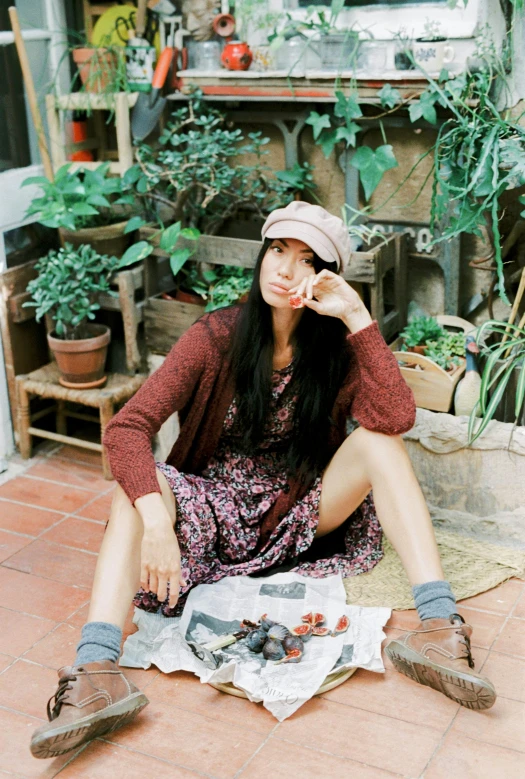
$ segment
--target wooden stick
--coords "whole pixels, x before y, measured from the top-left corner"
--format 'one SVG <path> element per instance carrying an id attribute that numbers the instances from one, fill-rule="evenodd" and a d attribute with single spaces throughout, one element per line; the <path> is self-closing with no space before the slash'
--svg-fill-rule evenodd
<path id="1" fill-rule="evenodd" d="M 45 174 L 48 179 L 53 180 L 53 170 L 48 150 L 36 93 L 25 46 L 23 39 L 16 8 L 12 5 L 9 9 L 9 14 L 22 73 L 30 109 L 37 136 L 38 144 Z"/>
<path id="2" fill-rule="evenodd" d="M 511 311 L 509 318 L 507 327 L 504 334 L 502 338 L 501 344 L 504 344 L 510 331 L 510 325 L 512 325 L 517 314 L 518 309 L 522 298 L 525 291 L 525 266 L 522 271 L 519 285 L 518 289 Z M 506 355 L 508 357 L 508 351 Z"/>

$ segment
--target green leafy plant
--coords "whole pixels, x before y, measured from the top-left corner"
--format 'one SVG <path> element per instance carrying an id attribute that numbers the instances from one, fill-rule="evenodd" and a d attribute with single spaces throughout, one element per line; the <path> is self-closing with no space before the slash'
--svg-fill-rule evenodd
<path id="1" fill-rule="evenodd" d="M 160 206 L 171 208 L 174 221 L 180 221 L 183 227 L 194 227 L 207 234 L 216 234 L 224 222 L 242 210 L 250 211 L 263 218 L 273 209 L 287 204 L 296 191 L 310 192 L 313 187 L 310 166 L 301 165 L 279 177 L 264 161 L 269 140 L 259 132 L 249 133 L 246 139 L 240 129 L 227 129 L 225 116 L 219 111 L 202 105 L 197 96 L 189 105 L 175 112 L 160 137 L 158 147 L 141 144 L 137 150 L 137 164 L 126 172 L 124 179 L 148 205 L 151 212 Z M 253 162 L 249 164 L 238 162 L 241 154 L 251 155 Z"/>
<path id="2" fill-rule="evenodd" d="M 98 254 L 90 245 L 84 244 L 75 249 L 68 243 L 58 251 L 52 250 L 34 265 L 39 275 L 28 284 L 27 291 L 31 293 L 33 300 L 23 304 L 28 307 L 35 307 L 37 322 L 48 313 L 55 323 L 57 337 L 67 340 L 76 340 L 87 337 L 86 324 L 95 318 L 96 311 L 100 309 L 98 298 L 101 293 L 118 296 L 110 290 L 110 279 L 114 273 L 130 264 L 129 257 L 124 256 L 120 259 L 110 256 Z"/>
<path id="3" fill-rule="evenodd" d="M 468 429 L 468 440 L 471 445 L 484 431 L 495 414 L 498 407 L 503 399 L 515 371 L 520 371 L 516 383 L 514 403 L 515 425 L 519 423 L 524 408 L 525 390 L 525 331 L 522 327 L 496 320 L 489 320 L 480 326 L 476 335 L 476 342 L 486 360 L 482 375 L 479 400 L 470 417 Z M 478 412 L 482 418 L 477 419 Z M 493 343 L 486 343 L 491 339 Z"/>
<path id="4" fill-rule="evenodd" d="M 441 22 L 427 18 L 424 24 L 424 34 L 416 40 L 428 42 L 445 40 L 445 37 L 441 30 Z"/>
<path id="5" fill-rule="evenodd" d="M 326 113 L 320 115 L 316 111 L 312 111 L 305 122 L 312 126 L 314 140 L 318 143 L 327 159 L 331 155 L 336 145 L 342 143 L 345 149 L 357 147 L 357 134 L 361 131 L 361 127 L 355 120 L 363 116 L 357 97 L 357 92 L 351 94 L 347 97 L 342 90 L 336 90 L 335 95 L 337 101 L 334 108 L 333 115 Z M 383 128 L 381 124 L 384 143 L 375 149 L 367 146 L 360 146 L 352 156 L 350 164 L 359 171 L 359 177 L 368 201 L 385 173 L 398 165 L 391 145 L 387 143 Z M 395 92 L 390 86 L 390 92 L 383 92 L 383 99 L 391 102 Z"/>
<path id="6" fill-rule="evenodd" d="M 328 14 L 324 9 L 312 5 L 307 8 L 306 19 L 296 20 L 287 12 L 280 20 L 278 25 L 267 38 L 273 48 L 278 48 L 284 41 L 296 36 L 301 36 L 307 40 L 311 39 L 312 32 L 322 35 L 342 32 L 336 25 L 338 18 L 345 5 L 345 0 L 332 0 Z"/>
<path id="7" fill-rule="evenodd" d="M 134 202 L 134 197 L 126 196 L 127 188 L 122 178 L 109 176 L 109 162 L 93 170 L 71 170 L 71 164 L 65 164 L 58 169 L 52 182 L 44 176 L 34 176 L 27 178 L 22 182 L 22 186 L 37 185 L 42 191 L 42 195 L 33 199 L 26 213 L 26 217 L 36 215 L 40 223 L 50 228 L 65 228 L 73 231 L 89 227 L 98 227 L 125 220 L 129 214 L 118 210 L 115 206 L 127 207 Z"/>
<path id="8" fill-rule="evenodd" d="M 253 280 L 253 270 L 234 266 L 218 266 L 216 270 L 204 272 L 205 280 L 210 281 L 209 296 L 209 301 L 206 306 L 205 311 L 212 311 L 233 304 L 246 293 L 248 292 L 251 287 Z M 213 280 L 210 274 L 216 274 Z"/>
<path id="9" fill-rule="evenodd" d="M 401 351 L 406 351 L 408 348 L 420 345 L 425 345 L 431 342 L 436 342 L 445 337 L 447 333 L 434 317 L 428 316 L 418 316 L 412 318 L 408 325 L 404 328 L 400 335 L 403 340 Z"/>
<path id="10" fill-rule="evenodd" d="M 449 371 L 461 364 L 462 359 L 465 355 L 465 337 L 463 333 L 458 333 L 454 334 L 446 333 L 436 341 L 429 341 L 425 352 L 425 356 L 433 361 L 443 369 Z"/>

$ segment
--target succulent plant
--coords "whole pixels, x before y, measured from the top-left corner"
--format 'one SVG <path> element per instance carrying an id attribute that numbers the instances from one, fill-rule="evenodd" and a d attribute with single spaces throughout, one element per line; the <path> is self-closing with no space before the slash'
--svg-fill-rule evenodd
<path id="1" fill-rule="evenodd" d="M 285 650 L 281 641 L 274 639 L 267 639 L 263 647 L 262 652 L 265 659 L 274 661 L 283 658 L 286 654 Z"/>
<path id="2" fill-rule="evenodd" d="M 250 650 L 256 653 L 260 653 L 262 651 L 263 647 L 267 640 L 267 635 L 265 631 L 261 629 L 257 629 L 250 632 L 246 638 L 246 644 Z"/>

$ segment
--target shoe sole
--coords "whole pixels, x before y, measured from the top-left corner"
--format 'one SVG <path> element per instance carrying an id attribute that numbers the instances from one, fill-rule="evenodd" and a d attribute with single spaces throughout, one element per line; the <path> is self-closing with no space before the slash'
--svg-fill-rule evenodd
<path id="1" fill-rule="evenodd" d="M 444 668 L 426 659 L 422 662 L 422 656 L 404 644 L 393 639 L 385 648 L 385 652 L 393 664 L 396 670 L 414 681 L 434 689 L 463 706 L 472 710 L 484 710 L 492 707 L 496 699 L 496 692 L 490 683 L 476 676 Z"/>
<path id="2" fill-rule="evenodd" d="M 79 721 L 48 730 L 32 740 L 30 747 L 31 752 L 34 757 L 43 759 L 50 758 L 63 754 L 98 737 L 112 732 L 131 721 L 149 702 L 146 696 L 141 692 L 137 692 L 123 700 L 116 703 Z"/>

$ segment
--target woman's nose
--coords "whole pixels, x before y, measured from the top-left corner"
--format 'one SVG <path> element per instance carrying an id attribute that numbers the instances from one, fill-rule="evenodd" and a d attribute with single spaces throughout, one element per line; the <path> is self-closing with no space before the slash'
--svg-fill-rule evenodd
<path id="1" fill-rule="evenodd" d="M 277 274 L 283 277 L 290 278 L 293 276 L 293 263 L 291 259 L 283 259 L 281 263 Z"/>

